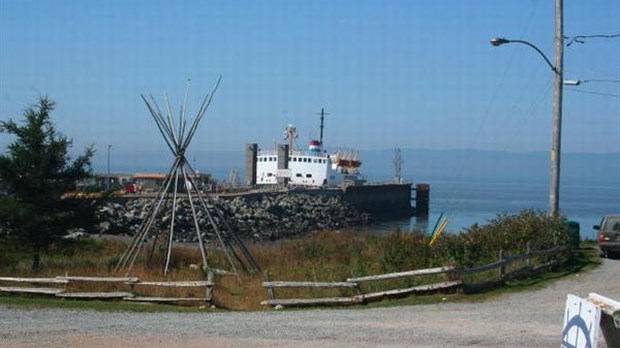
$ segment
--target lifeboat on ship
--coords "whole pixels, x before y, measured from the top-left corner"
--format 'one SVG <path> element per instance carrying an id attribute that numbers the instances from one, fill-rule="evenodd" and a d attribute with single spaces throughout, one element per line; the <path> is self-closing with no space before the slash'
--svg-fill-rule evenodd
<path id="1" fill-rule="evenodd" d="M 339 168 L 345 173 L 352 174 L 358 173 L 359 168 L 362 164 L 361 160 L 359 160 L 358 153 L 352 150 L 339 150 L 331 156 L 332 162 L 335 165 Z"/>

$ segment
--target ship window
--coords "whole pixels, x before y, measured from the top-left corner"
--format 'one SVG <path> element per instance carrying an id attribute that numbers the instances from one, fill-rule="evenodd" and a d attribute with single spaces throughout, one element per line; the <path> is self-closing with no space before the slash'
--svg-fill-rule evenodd
<path id="1" fill-rule="evenodd" d="M 302 177 L 302 174 L 300 173 L 296 173 L 296 177 Z"/>
<path id="2" fill-rule="evenodd" d="M 306 174 L 306 178 L 311 178 L 312 176 L 312 174 Z"/>
<path id="3" fill-rule="evenodd" d="M 294 157 L 291 158 L 292 162 L 296 162 L 296 158 Z"/>
<path id="4" fill-rule="evenodd" d="M 313 163 L 317 163 L 317 159 L 313 159 Z"/>
<path id="5" fill-rule="evenodd" d="M 269 177 L 273 176 L 273 173 L 267 173 L 268 178 Z"/>

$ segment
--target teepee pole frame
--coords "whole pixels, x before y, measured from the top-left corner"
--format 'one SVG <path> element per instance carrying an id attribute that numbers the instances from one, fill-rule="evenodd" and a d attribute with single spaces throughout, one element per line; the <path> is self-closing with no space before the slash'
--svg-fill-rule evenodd
<path id="1" fill-rule="evenodd" d="M 245 246 L 228 223 L 217 204 L 207 196 L 201 193 L 195 180 L 198 176 L 186 159 L 186 151 L 196 133 L 197 129 L 212 101 L 213 97 L 221 82 L 221 76 L 212 91 L 203 98 L 195 117 L 188 127 L 186 106 L 189 93 L 190 80 L 188 80 L 183 102 L 180 107 L 178 123 L 174 120 L 172 107 L 166 94 L 164 94 L 165 108 L 165 114 L 152 95 L 141 95 L 164 140 L 174 157 L 173 164 L 158 192 L 155 200 L 148 210 L 146 217 L 142 222 L 133 240 L 121 257 L 115 269 L 120 270 L 125 269 L 128 275 L 153 230 L 159 230 L 155 222 L 160 213 L 165 206 L 171 205 L 171 219 L 167 230 L 166 251 L 163 269 L 164 275 L 168 272 L 171 262 L 173 248 L 176 214 L 177 208 L 180 203 L 180 183 L 184 183 L 184 189 L 189 203 L 195 231 L 198 242 L 204 269 L 210 269 L 207 261 L 208 255 L 197 215 L 197 208 L 202 208 L 233 271 L 238 275 L 235 260 L 247 269 L 261 270 Z M 213 216 L 212 212 L 216 213 L 219 221 L 223 223 L 226 229 L 226 233 L 220 230 Z M 156 231 L 151 253 L 152 258 L 158 238 L 165 231 Z M 235 252 L 234 247 L 240 249 L 245 259 L 244 260 Z M 172 189 L 172 201 L 169 205 L 171 185 L 175 185 Z M 199 207 L 194 202 L 195 198 L 199 202 Z M 243 265 L 245 261 L 249 266 Z"/>

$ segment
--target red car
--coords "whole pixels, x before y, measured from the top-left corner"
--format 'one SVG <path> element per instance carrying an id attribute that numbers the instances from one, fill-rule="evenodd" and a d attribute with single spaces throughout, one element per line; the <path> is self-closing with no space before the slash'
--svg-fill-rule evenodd
<path id="1" fill-rule="evenodd" d="M 131 184 L 126 184 L 124 188 L 125 193 L 128 194 L 128 193 L 133 194 L 138 193 L 138 186 L 134 183 L 129 183 Z"/>

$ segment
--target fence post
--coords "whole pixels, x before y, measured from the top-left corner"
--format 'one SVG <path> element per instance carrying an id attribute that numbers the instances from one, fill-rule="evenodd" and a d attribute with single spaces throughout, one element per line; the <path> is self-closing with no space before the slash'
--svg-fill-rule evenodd
<path id="1" fill-rule="evenodd" d="M 530 267 L 532 262 L 531 261 L 531 248 L 529 240 L 526 245 L 526 252 L 527 258 L 526 264 L 529 268 Z"/>
<path id="2" fill-rule="evenodd" d="M 269 301 L 270 300 L 275 300 L 275 296 L 274 291 L 272 287 L 266 287 L 266 289 Z M 265 271 L 265 280 L 266 282 L 270 282 L 271 280 L 268 271 Z"/>
<path id="3" fill-rule="evenodd" d="M 500 279 L 504 277 L 505 271 L 505 266 L 502 265 L 499 269 L 499 273 Z M 504 251 L 500 249 L 499 254 L 499 261 L 502 261 L 503 259 L 503 257 Z"/>
<path id="4" fill-rule="evenodd" d="M 355 288 L 358 296 L 362 296 L 363 294 L 361 290 L 360 284 L 361 283 L 357 282 L 356 277 L 353 271 L 353 270 L 350 271 L 351 279 L 356 282 L 356 286 Z M 363 300 L 363 297 L 362 298 Z"/>
<path id="5" fill-rule="evenodd" d="M 208 285 L 207 283 L 206 294 L 206 298 L 209 303 L 212 299 L 214 283 L 214 274 L 212 270 L 210 268 L 208 271 L 207 279 Z"/>

